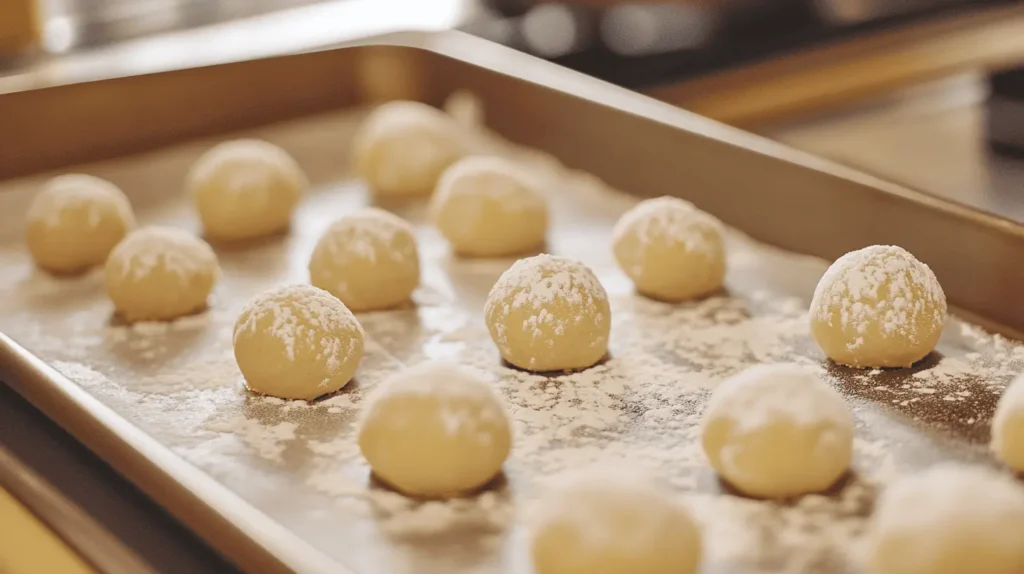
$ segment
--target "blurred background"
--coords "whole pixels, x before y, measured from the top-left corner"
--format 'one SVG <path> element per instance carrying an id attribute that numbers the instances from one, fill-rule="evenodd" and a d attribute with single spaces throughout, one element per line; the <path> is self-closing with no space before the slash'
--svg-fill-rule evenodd
<path id="1" fill-rule="evenodd" d="M 0 93 L 86 77 L 135 74 L 249 58 L 327 46 L 363 36 L 401 29 L 458 29 L 657 98 L 710 117 L 900 182 L 1024 221 L 1024 165 L 1017 157 L 1024 148 L 1024 59 L 1024 3 L 1006 0 L 539 0 L 0 0 Z"/>

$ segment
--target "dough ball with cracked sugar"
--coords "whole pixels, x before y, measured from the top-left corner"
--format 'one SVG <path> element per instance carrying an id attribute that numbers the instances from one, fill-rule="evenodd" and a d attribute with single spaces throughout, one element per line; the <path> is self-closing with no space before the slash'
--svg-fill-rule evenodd
<path id="1" fill-rule="evenodd" d="M 945 295 L 936 277 L 929 267 L 904 249 L 894 246 L 872 246 L 843 255 L 828 268 L 816 287 L 809 312 L 812 334 L 822 351 L 836 363 L 861 368 L 907 367 L 928 355 L 935 347 L 942 333 L 947 311 Z"/>
<path id="2" fill-rule="evenodd" d="M 353 163 L 356 171 L 376 194 L 384 196 L 420 196 L 430 195 L 444 170 L 468 153 L 469 145 L 466 130 L 444 112 L 421 103 L 410 101 L 394 101 L 378 107 L 364 121 L 355 137 L 353 152 Z"/>
<path id="3" fill-rule="evenodd" d="M 342 302 L 325 291 L 309 285 L 294 285 L 268 291 L 257 296 L 248 303 L 236 321 L 233 336 L 234 355 L 247 387 L 255 392 L 285 399 L 310 399 L 339 390 L 352 380 L 364 353 L 364 332 L 357 319 Z"/>
<path id="4" fill-rule="evenodd" d="M 395 215 L 377 208 L 368 208 L 345 216 L 331 225 L 323 234 L 315 246 L 308 268 L 312 284 L 333 294 L 354 312 L 388 309 L 408 301 L 420 282 L 420 265 L 415 231 L 409 223 Z"/>
<path id="5" fill-rule="evenodd" d="M 808 367 L 782 364 L 754 366 L 728 379 L 715 390 L 705 411 L 702 426 L 702 446 L 713 468 L 733 487 L 747 495 L 762 498 L 783 498 L 824 491 L 837 482 L 849 468 L 853 450 L 854 419 L 840 394 L 824 382 Z"/>
<path id="6" fill-rule="evenodd" d="M 654 484 L 638 477 L 612 475 L 579 475 L 565 480 L 538 500 L 539 515 L 532 530 L 530 550 L 536 574 L 692 574 L 698 571 L 702 553 L 701 532 L 686 509 Z"/>
<path id="7" fill-rule="evenodd" d="M 619 265 L 635 285 L 638 293 L 658 300 L 676 302 L 702 297 L 721 289 L 726 271 L 726 261 L 722 225 L 716 218 L 698 209 L 687 201 L 672 196 L 644 200 L 621 216 L 613 230 L 613 253 Z"/>
<path id="8" fill-rule="evenodd" d="M 106 262 L 105 271 L 106 290 L 118 313 L 128 322 L 169 320 L 206 309 L 208 298 L 219 273 L 218 260 L 213 250 L 205 241 L 181 229 L 151 225 L 131 232 L 114 248 Z"/>
<path id="9" fill-rule="evenodd" d="M 884 491 L 875 506 L 869 538 L 870 571 L 876 574 L 1018 574 L 1024 571 L 1024 493 L 1020 484 L 987 468 L 945 463 L 922 472 L 899 479 Z"/>
<path id="10" fill-rule="evenodd" d="M 253 139 L 241 139 L 222 143 L 207 151 L 196 161 L 187 178 L 186 187 L 195 204 L 207 237 L 219 241 L 232 241 L 256 238 L 273 234 L 287 229 L 302 194 L 309 185 L 307 177 L 296 161 L 283 149 L 266 141 Z"/>
<path id="11" fill-rule="evenodd" d="M 422 363 L 398 373 L 386 381 L 367 407 L 358 435 L 359 447 L 377 477 L 398 491 L 409 495 L 430 498 L 452 497 L 476 491 L 496 477 L 509 454 L 512 442 L 511 424 L 503 403 L 488 381 L 475 371 L 449 362 L 438 361 Z"/>
<path id="12" fill-rule="evenodd" d="M 607 353 L 611 322 L 611 313 L 607 293 L 592 270 L 581 262 L 562 257 L 544 254 L 519 260 L 502 274 L 489 293 L 485 306 L 485 318 L 489 333 L 505 361 L 517 367 L 536 372 L 582 369 L 598 363 Z"/>
<path id="13" fill-rule="evenodd" d="M 490 257 L 520 254 L 544 245 L 548 224 L 548 206 L 538 181 L 528 172 L 513 161 L 498 157 L 472 156 L 458 161 L 446 170 L 442 175 L 432 199 L 431 212 L 435 224 L 457 254 L 474 257 Z"/>
<path id="14" fill-rule="evenodd" d="M 1020 375 L 1008 385 L 997 405 L 991 426 L 991 433 L 992 437 L 991 446 L 993 451 L 1003 462 L 1016 471 L 1024 473 L 1024 375 Z"/>
<path id="15" fill-rule="evenodd" d="M 26 243 L 31 255 L 38 266 L 53 273 L 64 274 L 76 273 L 104 263 L 112 250 L 135 226 L 135 220 L 129 200 L 119 188 L 106 180 L 83 174 L 68 174 L 55 177 L 46 182 L 34 198 L 27 214 Z"/>

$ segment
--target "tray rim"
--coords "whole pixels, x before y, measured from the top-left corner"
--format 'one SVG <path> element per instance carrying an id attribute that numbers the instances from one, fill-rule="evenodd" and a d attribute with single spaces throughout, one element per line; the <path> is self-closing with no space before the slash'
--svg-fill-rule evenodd
<path id="1" fill-rule="evenodd" d="M 0 331 L 0 372 L 6 383 L 65 429 L 223 554 L 247 570 L 263 572 L 352 572 L 310 545 L 128 421 L 5 334 Z M 260 59 L 290 58 L 298 54 L 367 46 L 393 46 L 420 50 L 585 99 L 602 106 L 737 147 L 810 170 L 826 173 L 941 212 L 1024 238 L 1024 225 L 948 200 L 907 188 L 697 115 L 665 103 L 457 31 L 426 32 L 412 31 L 385 34 L 331 46 Z M 233 61 L 204 67 L 231 66 Z"/>

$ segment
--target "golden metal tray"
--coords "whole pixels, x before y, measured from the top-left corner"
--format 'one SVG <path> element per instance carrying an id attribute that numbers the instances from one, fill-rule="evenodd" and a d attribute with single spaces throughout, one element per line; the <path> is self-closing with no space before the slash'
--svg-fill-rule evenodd
<path id="1" fill-rule="evenodd" d="M 666 475 L 705 524 L 709 550 L 705 572 L 858 571 L 857 548 L 875 491 L 886 475 L 949 459 L 989 461 L 984 445 L 995 397 L 1024 362 L 1024 346 L 961 321 L 966 318 L 1006 336 L 1024 332 L 1024 307 L 1014 303 L 1024 288 L 1024 268 L 1009 263 L 1024 256 L 1024 230 L 1018 225 L 827 162 L 458 32 L 397 34 L 339 48 L 260 60 L 122 78 L 101 78 L 0 95 L 0 211 L 5 225 L 0 232 L 0 377 L 233 560 L 253 572 L 528 572 L 522 528 L 531 495 L 549 474 L 604 458 L 623 464 L 651 464 Z M 522 158 L 547 176 L 554 214 L 549 250 L 585 260 L 598 273 L 613 298 L 612 361 L 582 373 L 553 377 L 526 375 L 502 366 L 483 329 L 480 311 L 488 288 L 511 261 L 463 261 L 452 257 L 423 219 L 422 202 L 385 205 L 418 225 L 425 267 L 416 307 L 359 316 L 371 342 L 356 382 L 337 394 L 306 405 L 252 396 L 244 391 L 230 352 L 230 329 L 241 306 L 254 293 L 284 282 L 306 281 L 305 262 L 319 232 L 338 215 L 371 201 L 363 186 L 346 172 L 347 147 L 354 127 L 369 103 L 405 97 L 438 105 L 461 89 L 481 101 L 489 130 L 525 149 L 489 139 L 486 148 Z M 727 492 L 705 468 L 693 433 L 710 386 L 751 362 L 793 360 L 823 364 L 804 327 L 807 301 L 827 262 L 847 251 L 878 242 L 903 245 L 933 267 L 956 310 L 937 353 L 911 370 L 859 372 L 826 365 L 827 373 L 849 399 L 858 419 L 857 472 L 831 493 L 786 503 L 757 503 Z M 180 190 L 186 168 L 211 143 L 239 135 L 263 136 L 293 152 L 315 183 L 288 236 L 240 248 L 217 247 L 223 270 L 210 312 L 166 325 L 125 326 L 114 323 L 97 273 L 73 279 L 53 279 L 33 269 L 19 241 L 23 212 L 39 182 L 54 171 L 81 170 L 110 179 L 127 191 L 142 221 L 198 228 Z M 446 503 L 409 501 L 372 484 L 351 437 L 359 402 L 373 385 L 402 366 L 432 357 L 452 357 L 492 372 L 508 399 L 517 425 L 517 443 L 502 482 L 478 497 Z M 636 298 L 608 254 L 609 226 L 639 196 L 682 195 L 732 226 L 727 294 L 677 307 Z"/>

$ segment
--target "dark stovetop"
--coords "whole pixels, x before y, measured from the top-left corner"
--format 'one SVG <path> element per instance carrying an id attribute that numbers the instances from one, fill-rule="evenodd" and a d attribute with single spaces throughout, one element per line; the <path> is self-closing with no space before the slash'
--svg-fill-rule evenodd
<path id="1" fill-rule="evenodd" d="M 697 0 L 677 2 L 601 2 L 606 7 L 592 7 L 584 3 L 536 3 L 529 0 L 483 0 L 493 11 L 492 16 L 475 19 L 462 26 L 464 30 L 621 85 L 637 88 L 673 82 L 725 68 L 741 65 L 864 33 L 999 4 L 1010 4 L 1013 0 Z"/>

